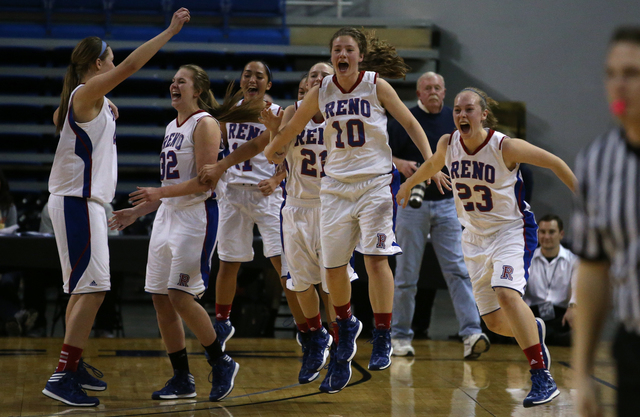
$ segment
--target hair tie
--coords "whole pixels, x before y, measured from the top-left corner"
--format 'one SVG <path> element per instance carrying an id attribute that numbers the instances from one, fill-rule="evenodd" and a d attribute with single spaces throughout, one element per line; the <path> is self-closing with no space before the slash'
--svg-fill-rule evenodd
<path id="1" fill-rule="evenodd" d="M 103 55 L 107 47 L 107 43 L 105 41 L 101 41 L 102 43 L 101 50 L 99 56 L 100 58 Z"/>
<path id="2" fill-rule="evenodd" d="M 479 93 L 475 90 L 470 88 L 464 88 L 460 93 L 464 91 L 470 91 L 478 95 L 481 99 L 484 104 L 485 108 L 487 108 L 489 107 L 485 98 Z"/>

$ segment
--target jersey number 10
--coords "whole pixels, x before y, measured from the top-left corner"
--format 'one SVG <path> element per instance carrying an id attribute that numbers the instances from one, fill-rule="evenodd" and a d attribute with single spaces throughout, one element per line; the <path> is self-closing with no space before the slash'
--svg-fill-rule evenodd
<path id="1" fill-rule="evenodd" d="M 363 121 L 359 119 L 351 119 L 346 122 L 344 131 L 346 131 L 348 145 L 352 147 L 362 147 L 365 143 L 365 130 Z M 339 121 L 333 121 L 332 127 L 337 131 L 335 147 L 338 148 L 345 148 L 343 133 L 343 129 L 341 127 Z"/>

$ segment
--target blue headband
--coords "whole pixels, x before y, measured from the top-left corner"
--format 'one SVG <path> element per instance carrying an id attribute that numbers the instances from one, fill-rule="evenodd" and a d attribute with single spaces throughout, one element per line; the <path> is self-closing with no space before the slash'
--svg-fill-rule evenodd
<path id="1" fill-rule="evenodd" d="M 102 43 L 101 50 L 99 56 L 100 58 L 103 55 L 107 47 L 107 43 L 105 41 L 101 41 Z"/>
<path id="2" fill-rule="evenodd" d="M 475 90 L 474 90 L 470 88 L 465 88 L 459 93 L 461 93 L 465 91 L 470 91 L 476 94 L 480 97 L 484 104 L 485 108 L 488 108 L 488 106 L 487 102 L 483 96 Z"/>

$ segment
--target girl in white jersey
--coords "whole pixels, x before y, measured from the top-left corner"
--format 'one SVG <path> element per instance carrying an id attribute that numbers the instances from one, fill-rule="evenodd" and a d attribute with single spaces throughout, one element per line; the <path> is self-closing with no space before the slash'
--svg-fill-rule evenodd
<path id="1" fill-rule="evenodd" d="M 217 164 L 208 164 L 201 170 L 200 180 L 214 188 L 224 172 L 223 179 L 225 190 L 220 202 L 220 238 L 218 249 L 220 265 L 216 281 L 216 319 L 214 326 L 224 348 L 226 342 L 236 332 L 229 319 L 233 300 L 236 292 L 237 276 L 242 262 L 250 262 L 253 258 L 253 228 L 256 223 L 262 237 L 264 257 L 269 258 L 280 278 L 290 309 L 299 328 L 307 325 L 294 293 L 286 288 L 286 268 L 282 267 L 281 255 L 280 210 L 283 200 L 281 184 L 285 173 L 276 173 L 276 166 L 268 162 L 262 151 L 268 142 L 270 134 L 262 123 L 227 123 L 222 129 L 223 137 L 228 144 L 229 154 Z M 278 105 L 264 101 L 265 92 L 271 87 L 271 71 L 265 63 L 260 61 L 251 61 L 245 65 L 240 82 L 240 88 L 243 94 L 243 102 L 259 102 L 277 114 L 283 110 Z"/>
<path id="2" fill-rule="evenodd" d="M 526 163 L 551 169 L 571 190 L 575 189 L 576 179 L 569 167 L 559 158 L 520 139 L 512 139 L 491 129 L 497 122 L 491 111 L 491 106 L 497 104 L 482 91 L 474 88 L 466 88 L 456 96 L 454 104 L 454 120 L 457 130 L 440 138 L 435 154 L 420 167 L 401 187 L 397 197 L 397 202 L 406 207 L 412 187 L 447 165 L 455 191 L 457 214 L 464 229 L 462 247 L 480 314 L 490 330 L 501 335 L 515 337 L 526 356 L 531 367 L 532 390 L 524 400 L 524 406 L 529 407 L 549 402 L 560 394 L 549 372 L 550 358 L 544 342 L 545 331 L 544 322 L 536 318 L 522 299 L 526 285 L 531 257 L 537 243 L 535 219 L 523 197 L 523 182 L 518 169 L 520 163 Z"/>
<path id="3" fill-rule="evenodd" d="M 390 325 L 393 299 L 393 276 L 386 257 L 401 252 L 396 243 L 393 226 L 395 209 L 394 186 L 399 185 L 399 178 L 393 166 L 387 135 L 385 109 L 389 111 L 405 128 L 424 156 L 429 157 L 431 153 L 425 133 L 388 82 L 378 78 L 378 73 L 361 71 L 362 68 L 376 69 L 384 76 L 399 78 L 404 77 L 407 67 L 391 46 L 352 28 L 343 28 L 334 34 L 330 42 L 332 63 L 337 73 L 332 77 L 324 78 L 322 85 L 311 89 L 291 120 L 278 133 L 265 150 L 265 156 L 277 163 L 284 158 L 284 146 L 291 142 L 318 111 L 322 111 L 326 124 L 324 139 L 328 151 L 321 191 L 321 245 L 323 249 L 323 261 L 327 274 L 327 284 L 334 303 L 339 325 L 339 339 L 336 361 L 349 364 L 358 349 L 355 342 L 363 324 L 350 313 L 351 288 L 347 268 L 351 254 L 359 241 L 362 248 L 367 272 L 369 276 L 370 296 L 376 326 L 369 369 L 374 370 L 386 369 L 391 363 Z M 348 372 L 334 372 L 329 385 L 332 391 L 341 390 L 348 382 L 351 374 L 348 366 Z"/>
<path id="4" fill-rule="evenodd" d="M 140 68 L 190 20 L 189 10 L 181 8 L 173 16 L 170 26 L 160 34 L 135 50 L 118 67 L 114 66 L 112 49 L 98 37 L 85 38 L 74 48 L 64 82 L 59 108 L 53 116 L 60 137 L 49 180 L 50 197 L 48 207 L 54 230 L 62 267 L 65 292 L 71 294 L 66 313 L 66 332 L 58 366 L 42 392 L 47 396 L 72 406 L 97 406 L 100 400 L 87 396 L 83 389 L 105 390 L 107 384 L 89 375 L 81 358 L 97 312 L 110 286 L 107 224 L 103 203 L 109 203 L 114 197 L 117 178 L 117 164 L 115 138 L 115 116 L 105 95 Z"/>
<path id="5" fill-rule="evenodd" d="M 160 160 L 161 188 L 141 188 L 129 195 L 135 207 L 115 212 L 109 224 L 116 229 L 121 230 L 131 224 L 139 217 L 158 209 L 149 245 L 145 290 L 152 295 L 161 334 L 175 374 L 162 389 L 153 393 L 152 398 L 157 400 L 196 397 L 195 382 L 189 370 L 183 324 L 183 319 L 205 349 L 213 373 L 210 401 L 220 401 L 232 391 L 239 365 L 224 353 L 208 314 L 197 301 L 208 287 L 211 257 L 217 240 L 218 218 L 218 206 L 209 186 L 198 182 L 196 173 L 205 163 L 215 163 L 221 146 L 221 136 L 218 121 L 255 121 L 261 106 L 236 106 L 239 96 L 234 99 L 228 94 L 223 105 L 219 106 L 210 90 L 209 76 L 201 67 L 190 64 L 181 66 L 172 81 L 170 88 L 172 105 L 178 112 L 177 118 L 168 124 L 162 145 Z"/>

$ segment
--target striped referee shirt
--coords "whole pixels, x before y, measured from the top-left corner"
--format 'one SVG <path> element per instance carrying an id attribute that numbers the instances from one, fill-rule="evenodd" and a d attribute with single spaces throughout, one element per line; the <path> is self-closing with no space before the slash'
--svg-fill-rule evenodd
<path id="1" fill-rule="evenodd" d="M 572 225 L 574 244 L 574 253 L 585 259 L 595 261 L 603 260 L 610 263 L 609 273 L 613 283 L 613 300 L 616 317 L 624 326 L 626 330 L 640 335 L 640 235 L 640 149 L 635 149 L 627 143 L 622 128 L 614 128 L 581 151 L 577 158 L 575 172 L 580 186 L 576 200 L 576 205 Z"/>

